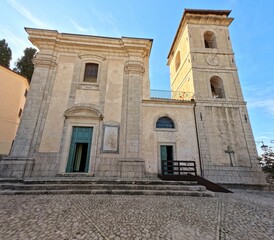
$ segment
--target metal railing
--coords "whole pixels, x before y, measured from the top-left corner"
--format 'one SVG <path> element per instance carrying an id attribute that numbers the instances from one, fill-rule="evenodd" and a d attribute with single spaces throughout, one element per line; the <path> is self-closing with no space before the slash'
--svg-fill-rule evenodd
<path id="1" fill-rule="evenodd" d="M 194 161 L 173 160 L 172 160 L 162 160 L 162 175 L 184 175 L 191 174 L 196 176 L 197 175 L 196 162 Z"/>
<path id="2" fill-rule="evenodd" d="M 194 93 L 192 92 L 175 91 L 161 90 L 151 89 L 150 92 L 150 94 L 151 98 L 162 99 L 178 100 L 187 101 L 191 101 L 193 98 L 194 100 Z"/>

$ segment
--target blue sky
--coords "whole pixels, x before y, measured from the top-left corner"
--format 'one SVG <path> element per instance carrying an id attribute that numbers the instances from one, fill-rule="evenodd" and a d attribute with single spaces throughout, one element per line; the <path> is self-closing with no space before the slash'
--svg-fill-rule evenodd
<path id="1" fill-rule="evenodd" d="M 169 89 L 169 70 L 166 64 L 167 56 L 183 12 L 184 8 L 207 9 L 225 9 L 232 10 L 231 17 L 235 18 L 230 28 L 230 32 L 240 79 L 245 99 L 247 102 L 254 135 L 256 141 L 264 141 L 265 144 L 269 144 L 270 139 L 274 139 L 274 76 L 274 18 L 272 17 L 274 8 L 274 0 L 268 0 L 257 1 L 245 0 L 115 0 L 0 0 L 0 40 L 5 38 L 13 52 L 12 63 L 23 54 L 23 50 L 27 47 L 32 46 L 27 37 L 24 27 L 42 28 L 58 30 L 59 32 L 116 37 L 126 36 L 131 37 L 150 38 L 154 39 L 150 62 L 150 77 L 152 89 Z"/>

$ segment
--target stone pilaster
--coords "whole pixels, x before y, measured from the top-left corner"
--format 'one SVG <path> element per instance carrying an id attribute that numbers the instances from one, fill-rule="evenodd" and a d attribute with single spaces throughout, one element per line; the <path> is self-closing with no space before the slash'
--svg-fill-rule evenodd
<path id="1" fill-rule="evenodd" d="M 6 158 L 2 159 L 0 166 L 0 172 L 2 176 L 9 177 L 21 177 L 28 175 L 32 174 L 30 172 L 35 160 L 31 151 L 32 146 L 35 145 L 34 141 L 36 140 L 35 135 L 37 135 L 40 128 L 41 120 L 41 114 L 43 114 L 45 104 L 44 103 L 46 96 L 45 90 L 46 88 L 48 79 L 49 79 L 53 69 L 56 65 L 54 57 L 51 55 L 38 53 L 36 57 L 33 62 L 34 62 L 35 67 L 30 87 L 30 90 L 27 99 L 22 117 L 10 155 Z M 6 168 L 9 171 L 5 171 Z"/>
<path id="2" fill-rule="evenodd" d="M 124 68 L 125 74 L 126 86 L 127 84 L 126 97 L 125 112 L 122 117 L 125 116 L 126 120 L 124 121 L 125 125 L 125 149 L 124 154 L 125 158 L 119 161 L 120 177 L 131 177 L 136 178 L 143 177 L 145 169 L 144 162 L 141 158 L 141 121 L 142 115 L 141 111 L 142 91 L 143 76 L 145 69 L 142 61 L 127 61 Z"/>
<path id="3" fill-rule="evenodd" d="M 125 65 L 125 73 L 127 74 L 128 78 L 127 101 L 126 112 L 127 110 L 126 133 L 126 158 L 140 158 L 140 136 L 141 112 L 142 90 L 142 78 L 144 71 L 143 63 L 136 61 L 128 61 Z"/>
<path id="4" fill-rule="evenodd" d="M 52 58 L 52 56 L 46 55 L 42 55 L 38 54 L 34 61 L 35 68 L 32 79 L 29 93 L 24 111 L 17 134 L 14 144 L 11 151 L 10 157 L 28 157 L 31 145 L 33 140 L 34 134 L 36 129 L 39 129 L 39 121 L 38 123 L 39 115 L 45 110 L 41 107 L 44 99 L 45 99 L 45 89 L 49 75 L 51 70 L 56 64 Z"/>

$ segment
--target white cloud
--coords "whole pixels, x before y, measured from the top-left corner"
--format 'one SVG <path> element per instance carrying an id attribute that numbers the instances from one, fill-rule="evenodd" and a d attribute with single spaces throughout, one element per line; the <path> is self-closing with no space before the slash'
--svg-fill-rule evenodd
<path id="1" fill-rule="evenodd" d="M 117 27 L 117 20 L 109 13 L 103 12 L 105 13 L 101 13 L 96 9 L 95 9 L 92 7 L 91 6 L 89 10 L 91 11 L 90 17 L 91 16 L 92 16 L 98 20 L 98 24 L 100 25 L 96 25 L 98 30 L 96 32 L 101 35 L 106 35 L 115 37 L 119 37 L 122 35 Z"/>
<path id="2" fill-rule="evenodd" d="M 69 19 L 69 20 L 76 29 L 77 31 L 82 32 L 88 32 L 88 28 L 85 28 L 76 23 L 75 21 L 70 18 Z"/>
<path id="3" fill-rule="evenodd" d="M 27 9 L 22 5 L 20 4 L 15 0 L 8 0 L 8 2 L 10 5 L 12 7 L 22 16 L 31 22 L 35 27 L 42 28 L 50 28 L 47 25 L 37 18 Z"/>
<path id="4" fill-rule="evenodd" d="M 274 131 L 268 131 L 266 132 L 262 132 L 260 133 L 265 133 L 269 134 L 274 135 Z"/>
<path id="5" fill-rule="evenodd" d="M 86 27 L 86 28 L 80 25 L 75 21 L 73 19 L 69 18 L 69 20 L 72 24 L 73 26 L 78 32 L 91 34 L 96 35 L 97 35 L 97 32 L 95 28 L 91 25 L 88 26 L 90 27 Z"/>
<path id="6" fill-rule="evenodd" d="M 256 138 L 256 139 L 260 139 L 265 140 L 270 138 L 266 136 L 259 136 L 257 137 Z"/>
<path id="7" fill-rule="evenodd" d="M 257 100 L 253 99 L 255 100 L 249 100 L 248 103 L 248 107 L 251 108 L 258 108 L 263 109 L 266 113 L 267 111 L 270 115 L 274 116 L 274 99 L 255 99 Z"/>

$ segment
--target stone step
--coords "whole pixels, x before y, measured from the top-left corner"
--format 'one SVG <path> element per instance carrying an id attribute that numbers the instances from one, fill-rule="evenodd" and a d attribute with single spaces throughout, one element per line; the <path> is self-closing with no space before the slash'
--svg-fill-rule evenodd
<path id="1" fill-rule="evenodd" d="M 58 183 L 50 184 L 28 184 L 16 183 L 12 184 L 8 183 L 2 183 L 1 185 L 1 189 L 3 190 L 7 189 L 14 190 L 67 190 L 73 190 L 77 189 L 82 190 L 88 190 L 103 189 L 110 190 L 114 189 L 125 190 L 170 190 L 191 191 L 204 191 L 207 189 L 203 186 L 199 185 L 153 185 L 131 184 L 94 184 L 56 184 Z"/>
<path id="2" fill-rule="evenodd" d="M 196 185 L 197 181 L 174 181 L 152 180 L 145 180 L 133 179 L 135 180 L 129 179 L 128 180 L 122 179 L 105 179 L 83 178 L 66 178 L 62 177 L 64 178 L 57 178 L 43 179 L 45 178 L 39 179 L 31 179 L 25 179 L 21 181 L 17 181 L 19 182 L 23 182 L 25 184 L 114 184 L 112 185 L 119 184 L 127 184 L 148 185 Z M 2 182 L 9 182 L 6 180 Z M 1 179 L 0 182 L 1 184 Z"/>
<path id="3" fill-rule="evenodd" d="M 175 196 L 185 196 L 206 197 L 213 197 L 216 195 L 212 192 L 208 191 L 189 191 L 167 190 L 164 191 L 160 190 L 121 190 L 117 189 L 111 190 L 102 189 L 90 190 L 71 190 L 65 189 L 67 190 L 27 190 L 29 191 L 23 190 L 14 190 L 16 191 L 10 190 L 4 190 L 0 191 L 0 195 L 35 195 L 48 194 L 55 195 L 60 194 L 58 195 L 71 194 L 103 194 L 124 195 L 154 195 Z"/>
<path id="4" fill-rule="evenodd" d="M 203 186 L 199 185 L 194 181 L 165 181 L 156 179 L 150 180 L 152 179 L 109 179 L 87 178 L 73 178 L 58 177 L 54 178 L 44 178 L 18 179 L 17 181 L 5 179 L 5 181 L 0 181 L 0 194 L 53 194 L 118 194 L 141 195 L 158 195 L 199 196 L 214 196 L 214 193 L 210 192 Z"/>

